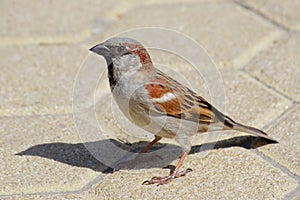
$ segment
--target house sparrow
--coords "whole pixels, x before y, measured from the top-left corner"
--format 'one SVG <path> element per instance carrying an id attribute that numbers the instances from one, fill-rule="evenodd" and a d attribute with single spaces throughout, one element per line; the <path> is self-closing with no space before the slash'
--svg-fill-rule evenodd
<path id="1" fill-rule="evenodd" d="M 143 184 L 156 184 L 161 185 L 170 182 L 174 179 L 183 176 L 190 171 L 190 169 L 179 172 L 179 169 L 191 148 L 191 139 L 197 133 L 205 132 L 212 129 L 217 130 L 236 130 L 256 135 L 267 139 L 276 142 L 261 130 L 238 123 L 233 120 L 219 111 L 203 98 L 188 88 L 154 67 L 149 54 L 141 43 L 133 39 L 127 38 L 112 38 L 91 48 L 90 51 L 95 53 L 104 57 L 107 63 L 108 69 L 108 75 L 110 86 L 113 96 L 119 107 L 128 119 L 138 126 L 155 135 L 155 139 L 144 148 L 140 153 L 145 153 L 156 143 L 163 137 L 168 138 L 174 138 L 181 147 L 183 151 L 178 163 L 173 171 L 168 176 L 162 177 L 154 177 L 150 180 L 144 182 Z"/>

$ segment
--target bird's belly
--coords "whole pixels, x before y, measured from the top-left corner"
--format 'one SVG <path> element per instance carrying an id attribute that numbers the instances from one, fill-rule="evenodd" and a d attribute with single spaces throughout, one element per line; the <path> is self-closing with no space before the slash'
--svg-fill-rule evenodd
<path id="1" fill-rule="evenodd" d="M 170 117 L 164 116 L 156 117 L 158 116 L 151 116 L 151 114 L 149 114 L 149 110 L 147 110 L 143 107 L 129 99 L 128 99 L 123 96 L 120 99 L 119 96 L 114 96 L 119 108 L 126 117 L 136 125 L 145 130 L 155 135 L 156 135 L 167 138 L 172 138 L 176 136 L 176 129 L 178 128 L 176 124 L 172 123 L 170 124 L 168 121 Z"/>
<path id="2" fill-rule="evenodd" d="M 186 136 L 191 136 L 195 135 L 198 131 L 199 127 L 197 123 L 164 115 L 163 114 L 157 115 L 152 115 L 149 111 L 145 106 L 140 104 L 134 100 L 135 98 L 134 94 L 137 90 L 138 86 L 133 87 L 131 88 L 127 88 L 126 91 L 116 86 L 113 92 L 114 99 L 115 99 L 120 109 L 128 119 L 134 123 L 134 124 L 155 135 L 162 136 L 160 137 L 170 138 Z"/>
<path id="3" fill-rule="evenodd" d="M 194 136 L 198 131 L 199 125 L 193 121 L 189 121 L 176 118 L 168 116 L 153 116 L 149 118 L 151 118 L 151 122 L 148 126 L 146 130 L 153 133 L 154 134 L 163 137 L 170 138 L 186 136 L 189 137 Z"/>

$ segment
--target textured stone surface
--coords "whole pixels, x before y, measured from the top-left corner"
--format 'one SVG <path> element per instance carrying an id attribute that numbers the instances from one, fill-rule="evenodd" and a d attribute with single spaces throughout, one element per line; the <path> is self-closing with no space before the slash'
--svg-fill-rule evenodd
<path id="1" fill-rule="evenodd" d="M 40 117 L 29 117 L 1 118 L 0 133 L 1 137 L 0 146 L 1 161 L 0 170 L 0 188 L 1 195 L 11 194 L 57 192 L 78 190 L 98 176 L 99 174 L 91 169 L 94 163 L 88 163 L 93 161 L 91 155 L 86 152 L 84 146 L 80 143 L 80 139 L 74 127 L 72 116 L 44 116 Z"/>
<path id="2" fill-rule="evenodd" d="M 298 199 L 300 194 L 299 151 L 299 138 L 297 134 L 299 127 L 299 37 L 298 2 L 290 0 L 284 1 L 196 0 L 138 1 L 69 1 L 16 1 L 2 0 L 0 9 L 0 199 L 209 199 Z M 181 169 L 192 168 L 193 172 L 162 187 L 140 185 L 143 181 L 157 175 L 167 175 L 170 170 L 161 168 L 169 164 L 175 165 L 181 152 L 177 144 L 171 140 L 164 139 L 152 149 L 151 153 L 141 156 L 141 162 L 134 162 L 130 159 L 145 146 L 152 135 L 139 130 L 121 118 L 109 92 L 104 59 L 87 52 L 90 47 L 124 30 L 147 26 L 163 28 L 150 33 L 137 31 L 132 35 L 148 47 L 162 45 L 159 50 L 152 48 L 149 51 L 156 66 L 196 91 L 237 121 L 263 129 L 273 138 L 279 140 L 279 144 L 269 144 L 263 139 L 234 131 L 220 132 L 198 135 L 194 138 L 192 150 Z M 99 79 L 96 94 L 83 87 L 83 105 L 93 106 L 83 112 L 71 114 L 73 90 L 78 71 L 85 67 L 92 70 L 81 77 L 79 85 L 87 86 L 85 81 L 97 80 L 102 72 L 104 76 Z M 183 33 L 200 43 L 203 49 L 184 37 L 179 33 Z M 164 28 L 174 29 L 177 33 L 162 35 Z M 111 174 L 108 166 L 122 169 Z M 208 55 L 214 60 L 218 67 L 213 64 Z M 96 111 L 92 104 L 94 99 L 96 103 Z"/>
<path id="3" fill-rule="evenodd" d="M 77 42 L 89 36 L 89 28 L 95 16 L 102 17 L 106 15 L 110 10 L 114 8 L 115 3 L 108 1 L 80 1 L 74 2 L 67 0 L 63 2 L 43 1 L 25 1 L 19 2 L 6 0 L 1 2 L 1 14 L 2 16 L 0 21 L 1 31 L 0 33 L 1 37 L 1 43 L 5 44 L 14 43 L 46 43 L 57 42 L 61 43 L 68 42 Z"/>
<path id="4" fill-rule="evenodd" d="M 261 151 L 287 168 L 292 172 L 300 176 L 300 156 L 299 158 L 300 146 L 299 147 L 300 139 L 299 133 L 300 125 L 300 104 L 294 107 L 277 120 L 275 124 L 271 126 L 268 130 L 271 136 L 275 135 L 279 142 L 279 144 L 272 146 L 268 146 L 261 148 Z"/>
<path id="5" fill-rule="evenodd" d="M 50 0 L 40 1 L 28 1 L 28 0 L 20 2 L 5 0 L 1 2 L 0 14 L 1 13 L 0 27 L 2 27 L 0 33 L 0 45 L 23 44 L 56 43 L 75 43 L 83 40 L 87 38 L 92 34 L 100 34 L 104 32 L 112 25 L 114 21 L 118 20 L 122 17 L 122 13 L 133 7 L 141 5 L 148 5 L 160 3 L 160 1 L 154 0 L 145 2 L 134 0 L 128 2 L 112 1 L 107 1 L 103 0 L 99 1 L 81 1 L 73 2 L 69 0 L 65 0 L 62 2 L 54 2 Z M 224 2 L 229 0 L 214 0 L 214 2 Z M 170 1 L 164 1 L 163 4 L 165 3 L 176 2 L 168 0 Z M 186 4 L 194 0 L 185 0 Z M 203 3 L 211 0 L 202 0 Z"/>
<path id="6" fill-rule="evenodd" d="M 88 51 L 77 45 L 55 45 L 51 46 L 29 45 L 31 46 L 15 47 L 0 47 L 0 53 L 1 57 L 0 66 L 1 71 L 0 78 L 0 84 L 6 86 L 0 88 L 0 111 L 1 115 L 22 115 L 40 113 L 71 113 L 73 86 L 76 74 L 88 53 Z"/>
<path id="7" fill-rule="evenodd" d="M 158 187 L 154 185 L 150 186 L 144 186 L 140 184 L 153 176 L 161 176 L 169 174 L 169 170 L 157 169 L 133 171 L 123 171 L 117 172 L 111 175 L 107 175 L 103 181 L 93 187 L 95 193 L 99 198 L 106 195 L 113 199 L 134 199 L 139 198 L 146 199 L 150 198 L 159 199 L 164 198 L 168 199 L 176 197 L 178 199 L 204 199 L 208 197 L 215 199 L 222 198 L 233 198 L 237 197 L 245 199 L 255 199 L 260 198 L 271 199 L 276 198 L 280 199 L 291 190 L 297 187 L 298 183 L 254 154 L 249 151 L 238 148 L 230 148 L 226 149 L 213 150 L 207 157 L 203 158 L 197 156 L 197 154 L 188 156 L 182 168 L 184 169 L 189 167 L 194 170 L 186 176 L 178 179 L 165 186 Z"/>
<path id="8" fill-rule="evenodd" d="M 288 36 L 284 37 L 271 47 L 261 54 L 256 57 L 251 63 L 247 65 L 246 70 L 248 71 L 260 80 L 273 87 L 296 101 L 300 101 L 300 85 L 298 84 L 300 79 L 300 52 L 299 48 L 300 42 L 300 34 L 296 32 L 297 33 L 290 33 Z"/>
<path id="9" fill-rule="evenodd" d="M 300 2 L 296 0 L 287 0 L 283 1 L 279 0 L 263 0 L 265 1 L 257 0 L 246 0 L 248 1 L 241 0 L 242 2 L 259 11 L 271 19 L 291 29 L 300 29 L 300 15 L 299 17 Z"/>
<path id="10" fill-rule="evenodd" d="M 157 27 L 173 29 L 193 38 L 207 50 L 209 54 L 216 63 L 221 66 L 231 67 L 235 66 L 239 67 L 246 62 L 258 50 L 266 46 L 281 33 L 274 26 L 235 4 L 226 2 L 224 3 L 196 3 L 186 4 L 164 5 L 158 6 L 154 5 L 135 7 L 126 12 L 117 24 L 100 37 L 95 37 L 89 42 L 89 46 L 99 42 L 106 38 L 121 32 L 140 27 Z M 138 37 L 144 40 L 154 40 L 150 37 Z M 157 38 L 157 40 L 161 39 L 163 43 L 164 38 Z"/>

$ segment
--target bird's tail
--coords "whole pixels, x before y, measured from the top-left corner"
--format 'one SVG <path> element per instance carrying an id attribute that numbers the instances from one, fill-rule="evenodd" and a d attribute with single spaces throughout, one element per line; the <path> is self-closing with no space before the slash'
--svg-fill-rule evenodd
<path id="1" fill-rule="evenodd" d="M 264 132 L 263 131 L 253 127 L 248 126 L 238 123 L 234 121 L 230 118 L 226 116 L 225 115 L 225 119 L 224 123 L 225 125 L 224 129 L 231 129 L 235 130 L 252 134 L 256 135 L 260 137 L 262 137 L 274 142 L 278 143 L 278 142 L 270 137 Z"/>

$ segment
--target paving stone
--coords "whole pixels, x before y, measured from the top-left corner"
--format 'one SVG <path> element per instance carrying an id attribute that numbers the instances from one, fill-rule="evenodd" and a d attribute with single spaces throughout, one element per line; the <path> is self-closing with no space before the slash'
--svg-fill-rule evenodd
<path id="1" fill-rule="evenodd" d="M 183 165 L 183 170 L 189 167 L 194 170 L 186 176 L 178 179 L 166 185 L 160 187 L 154 186 L 148 186 L 142 185 L 142 182 L 154 176 L 163 176 L 169 173 L 169 169 L 159 169 L 129 170 L 131 171 L 122 170 L 106 176 L 99 184 L 93 186 L 92 190 L 97 197 L 109 196 L 109 199 L 168 199 L 176 197 L 178 199 L 205 199 L 209 197 L 214 199 L 225 198 L 229 199 L 238 197 L 244 199 L 257 199 L 261 198 L 268 199 L 282 199 L 285 195 L 298 186 L 298 182 L 274 167 L 250 151 L 239 148 L 230 148 L 226 149 L 213 150 L 206 158 L 198 157 L 198 154 L 193 155 L 189 155 Z"/>
<path id="2" fill-rule="evenodd" d="M 21 200 L 53 200 L 58 200 L 63 199 L 61 200 L 74 199 L 85 199 L 81 197 L 83 195 L 77 194 L 53 194 L 49 193 L 51 194 L 46 194 L 28 195 L 20 195 L 2 196 L 1 197 L 0 196 L 1 200 L 12 200 L 16 199 Z"/>
<path id="3" fill-rule="evenodd" d="M 259 11 L 269 18 L 291 29 L 300 29 L 300 25 L 299 20 L 300 22 L 299 12 L 300 6 L 300 2 L 296 0 L 288 0 L 284 1 L 276 0 L 267 0 L 263 1 L 257 0 L 248 0 L 246 1 L 242 0 L 242 2 Z"/>
<path id="4" fill-rule="evenodd" d="M 300 186 L 296 175 L 300 176 L 296 130 L 299 129 L 299 104 L 277 120 L 273 121 L 293 104 L 286 96 L 299 102 L 299 82 L 297 65 L 298 33 L 287 34 L 278 27 L 252 11 L 230 0 L 209 0 L 163 1 L 153 0 L 145 2 L 135 0 L 118 2 L 114 1 L 81 1 L 73 2 L 66 0 L 59 3 L 48 0 L 42 2 L 25 0 L 21 2 L 4 0 L 0 8 L 0 70 L 0 138 L 0 199 L 175 199 L 238 198 L 247 199 L 281 199 L 295 193 Z M 152 135 L 136 129 L 130 124 L 125 123 L 126 131 L 120 124 L 118 109 L 112 102 L 106 76 L 99 80 L 96 96 L 96 121 L 90 120 L 90 116 L 95 114 L 94 110 L 84 115 L 85 119 L 76 122 L 90 125 L 86 131 L 77 133 L 72 116 L 63 114 L 72 112 L 72 98 L 74 82 L 79 69 L 84 63 L 90 47 L 119 32 L 133 28 L 154 26 L 170 28 L 188 35 L 201 44 L 222 70 L 216 69 L 222 84 L 206 85 L 204 74 L 196 70 L 185 60 L 172 53 L 149 49 L 153 60 L 161 69 L 192 88 L 211 101 L 211 91 L 221 89 L 220 99 L 226 106 L 221 109 L 237 121 L 260 128 L 272 122 L 272 126 L 265 131 L 272 137 L 280 141 L 279 144 L 268 144 L 258 138 L 233 131 L 199 135 L 193 140 L 194 145 L 182 168 L 192 168 L 193 172 L 162 187 L 140 185 L 143 181 L 155 175 L 167 175 L 170 169 L 160 169 L 168 163 L 176 164 L 180 149 L 174 141 L 164 139 L 154 147 L 148 160 L 144 160 L 135 169 L 118 171 L 108 175 L 106 163 L 102 163 L 94 157 L 108 151 L 109 164 L 124 155 L 106 148 L 108 143 L 133 155 L 130 151 L 137 152 L 151 139 Z M 290 1 L 279 2 L 263 1 L 253 1 L 244 3 L 290 29 L 299 29 L 297 11 L 298 3 Z M 155 41 L 148 35 L 143 35 L 139 40 L 147 45 L 155 43 L 171 41 L 176 49 L 180 49 L 188 55 L 196 51 L 180 41 L 162 37 Z M 291 176 L 272 165 L 250 148 L 258 148 L 261 152 L 291 171 L 296 176 Z M 258 81 L 264 82 L 285 95 L 279 94 Z M 205 58 L 201 64 L 208 67 L 214 66 Z M 101 134 L 94 128 L 100 124 L 105 128 Z M 101 68 L 105 69 L 104 60 L 97 57 Z M 235 70 L 250 62 L 245 68 L 246 72 Z M 94 55 L 87 60 L 94 63 Z M 163 158 L 159 153 L 165 152 Z M 248 72 L 257 79 L 252 78 Z"/>
<path id="5" fill-rule="evenodd" d="M 21 115 L 43 113 L 71 113 L 73 86 L 77 73 L 86 56 L 88 55 L 88 50 L 76 45 L 28 45 L 30 46 L 14 47 L 0 47 L 0 53 L 1 57 L 0 66 L 1 71 L 0 78 L 0 84 L 6 86 L 0 88 L 0 115 L 4 115 L 8 116 L 13 115 Z"/>
<path id="6" fill-rule="evenodd" d="M 1 4 L 1 18 L 0 22 L 1 30 L 0 35 L 2 44 L 26 43 L 26 39 L 33 43 L 41 42 L 42 43 L 57 42 L 61 43 L 66 42 L 74 42 L 82 40 L 89 36 L 89 29 L 93 19 L 97 16 L 102 18 L 114 8 L 117 4 L 112 1 L 78 1 L 74 2 L 69 0 L 65 0 L 62 2 L 54 2 L 49 0 L 43 1 L 23 1 L 21 2 L 5 0 Z"/>
<path id="7" fill-rule="evenodd" d="M 292 105 L 291 101 L 274 92 L 255 80 L 251 77 L 246 74 L 241 72 L 236 72 L 228 71 L 223 74 L 226 92 L 228 99 L 226 110 L 229 116 L 235 119 L 239 119 L 240 122 L 254 126 L 261 127 L 267 124 L 272 121 L 275 117 L 279 115 L 287 109 Z M 251 87 L 251 90 L 248 88 Z"/>
<path id="8" fill-rule="evenodd" d="M 282 38 L 276 43 L 255 58 L 251 63 L 247 65 L 246 70 L 263 82 L 283 93 L 296 101 L 300 101 L 300 85 L 298 84 L 300 79 L 300 67 L 299 69 L 300 61 L 299 52 L 300 38 L 300 34 L 296 32 L 297 33 L 292 33 L 287 36 Z"/>
<path id="9" fill-rule="evenodd" d="M 99 175 L 96 169 L 99 162 L 95 160 L 85 148 L 80 139 L 75 129 L 72 116 L 33 116 L 31 117 L 14 117 L 10 118 L 4 117 L 1 118 L 0 133 L 1 138 L 0 145 L 0 157 L 1 161 L 0 170 L 0 195 L 37 193 L 73 191 L 80 189 Z"/>
<path id="10" fill-rule="evenodd" d="M 73 2 L 69 0 L 65 0 L 59 3 L 48 0 L 42 2 L 40 1 L 24 1 L 20 2 L 4 0 L 1 5 L 0 11 L 1 15 L 0 25 L 1 29 L 0 34 L 0 45 L 19 45 L 28 44 L 51 43 L 73 43 L 84 40 L 92 34 L 100 34 L 105 31 L 108 27 L 112 26 L 114 21 L 120 19 L 123 12 L 132 7 L 140 5 L 156 4 L 161 1 L 154 0 L 145 2 L 135 0 L 123 2 L 117 1 L 107 1 L 103 0 L 99 1 L 81 1 Z M 162 3 L 174 3 L 174 1 L 166 1 Z M 214 0 L 216 2 L 227 1 L 229 0 Z M 189 2 L 193 0 L 188 0 L 184 2 Z M 26 23 L 26 28 L 23 27 Z M 203 0 L 204 2 L 210 0 Z"/>
<path id="11" fill-rule="evenodd" d="M 1 197 L 0 196 L 1 200 L 12 200 L 16 199 L 21 200 L 95 200 L 99 199 L 98 192 L 97 195 L 95 191 L 90 191 L 86 190 L 86 191 L 70 193 L 49 193 L 44 194 L 24 195 L 17 195 Z M 113 199 L 108 195 L 110 193 L 102 193 L 100 197 L 100 199 L 107 200 Z"/>
<path id="12" fill-rule="evenodd" d="M 269 134 L 276 137 L 278 139 L 279 143 L 275 145 L 262 147 L 260 150 L 265 154 L 281 164 L 287 168 L 293 173 L 300 176 L 300 159 L 299 155 L 300 149 L 299 145 L 300 141 L 300 137 L 298 133 L 300 126 L 300 105 L 298 104 L 297 106 L 293 107 L 290 111 L 286 113 L 273 124 L 268 130 Z"/>
<path id="13" fill-rule="evenodd" d="M 182 3 L 201 2 L 207 2 L 205 3 L 212 2 L 229 2 L 232 0 L 164 0 L 166 1 L 154 0 L 143 1 L 135 0 L 131 0 L 129 1 L 116 1 L 117 6 L 112 10 L 111 9 L 109 14 L 108 12 L 108 16 L 112 18 L 120 19 L 122 18 L 124 13 L 130 9 L 133 8 L 140 6 L 147 6 L 152 5 L 159 6 L 167 4 L 173 5 L 174 4 Z"/>
<path id="14" fill-rule="evenodd" d="M 171 29 L 183 33 L 196 40 L 208 53 L 219 66 L 234 67 L 240 67 L 259 51 L 267 46 L 282 33 L 271 24 L 255 14 L 252 13 L 238 5 L 233 3 L 223 2 L 213 3 L 199 3 L 160 5 L 150 5 L 133 7 L 123 14 L 119 21 L 102 35 L 95 36 L 85 44 L 89 46 L 95 45 L 105 39 L 113 36 L 118 33 L 140 27 L 158 27 Z M 157 36 L 154 40 L 152 35 L 140 35 L 135 35 L 135 37 L 145 44 L 158 40 L 163 43 L 171 35 Z M 177 48 L 186 48 L 186 51 L 193 51 L 186 46 L 178 43 Z"/>

